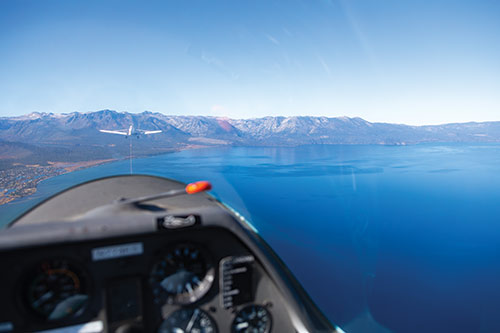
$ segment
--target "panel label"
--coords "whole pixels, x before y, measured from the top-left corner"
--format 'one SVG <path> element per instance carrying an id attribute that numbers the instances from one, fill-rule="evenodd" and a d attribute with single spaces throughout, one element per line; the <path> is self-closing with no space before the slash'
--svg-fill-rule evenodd
<path id="1" fill-rule="evenodd" d="M 117 258 L 130 256 L 139 255 L 143 253 L 143 242 L 137 242 L 135 243 L 131 243 L 119 245 L 109 246 L 92 249 L 92 260 L 95 261 L 112 259 Z"/>

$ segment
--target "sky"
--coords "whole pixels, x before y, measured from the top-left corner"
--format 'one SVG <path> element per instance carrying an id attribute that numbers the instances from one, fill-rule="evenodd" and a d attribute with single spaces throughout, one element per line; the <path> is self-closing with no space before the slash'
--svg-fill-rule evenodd
<path id="1" fill-rule="evenodd" d="M 86 0 L 42 1 L 0 0 L 0 116 L 10 116 L 36 112 L 87 112 L 105 109 L 133 112 L 151 111 L 177 115 L 205 115 L 245 118 L 300 115 L 361 117 L 369 121 L 399 123 L 415 125 L 473 121 L 500 121 L 500 1 L 424 0 L 420 1 L 376 0 L 198 1 L 100 1 Z"/>

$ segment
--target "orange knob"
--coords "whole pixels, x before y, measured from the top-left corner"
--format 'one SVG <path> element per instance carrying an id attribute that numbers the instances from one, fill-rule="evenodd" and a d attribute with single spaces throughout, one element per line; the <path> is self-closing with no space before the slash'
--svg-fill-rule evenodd
<path id="1" fill-rule="evenodd" d="M 206 181 L 196 181 L 198 182 L 191 183 L 187 185 L 185 189 L 188 194 L 193 194 L 205 191 L 212 189 L 212 186 L 210 182 Z"/>

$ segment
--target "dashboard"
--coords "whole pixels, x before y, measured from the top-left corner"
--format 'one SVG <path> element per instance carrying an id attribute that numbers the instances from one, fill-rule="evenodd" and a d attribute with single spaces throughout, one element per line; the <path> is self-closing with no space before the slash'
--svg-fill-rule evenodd
<path id="1" fill-rule="evenodd" d="M 115 202 L 88 215 L 77 214 L 75 218 L 64 220 L 57 216 L 55 222 L 45 213 L 60 205 L 62 200 L 76 207 L 96 204 L 74 200 L 83 193 L 89 195 L 100 186 L 93 182 L 83 191 L 81 187 L 55 197 L 20 219 L 20 223 L 0 232 L 0 332 L 79 332 L 83 333 L 112 332 L 191 332 L 195 333 L 240 332 L 335 332 L 336 328 L 326 320 L 281 261 L 238 214 L 204 194 L 186 204 L 184 198 L 169 204 L 164 203 L 124 205 Z M 154 177 L 138 178 L 144 186 Z M 107 188 L 119 179 L 103 180 Z M 170 187 L 180 183 L 169 182 Z"/>

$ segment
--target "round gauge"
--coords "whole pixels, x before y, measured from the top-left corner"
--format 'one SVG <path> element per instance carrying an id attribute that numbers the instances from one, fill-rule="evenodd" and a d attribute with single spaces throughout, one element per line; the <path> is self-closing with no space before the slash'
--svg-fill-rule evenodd
<path id="1" fill-rule="evenodd" d="M 41 263 L 31 274 L 31 278 L 25 288 L 25 297 L 29 308 L 46 320 L 54 321 L 77 315 L 82 312 L 88 303 L 89 297 L 89 293 L 87 284 L 80 271 L 66 260 L 49 260 Z"/>
<path id="2" fill-rule="evenodd" d="M 160 333 L 195 333 L 193 332 L 202 333 L 217 333 L 217 328 L 213 319 L 204 311 L 200 309 L 190 309 L 186 308 L 184 309 L 180 309 L 174 312 L 163 321 L 158 331 Z"/>
<path id="3" fill-rule="evenodd" d="M 271 331 L 272 321 L 271 316 L 269 312 L 265 307 L 258 305 L 248 305 L 238 312 L 232 324 L 232 333 L 238 333 L 242 332 L 247 333 L 267 333 Z"/>
<path id="4" fill-rule="evenodd" d="M 214 280 L 214 269 L 208 258 L 201 249 L 194 245 L 190 244 L 179 244 L 171 249 L 159 260 L 154 265 L 150 275 L 149 281 L 152 288 L 155 303 L 160 304 L 168 303 L 187 304 L 195 302 L 208 292 Z"/>

